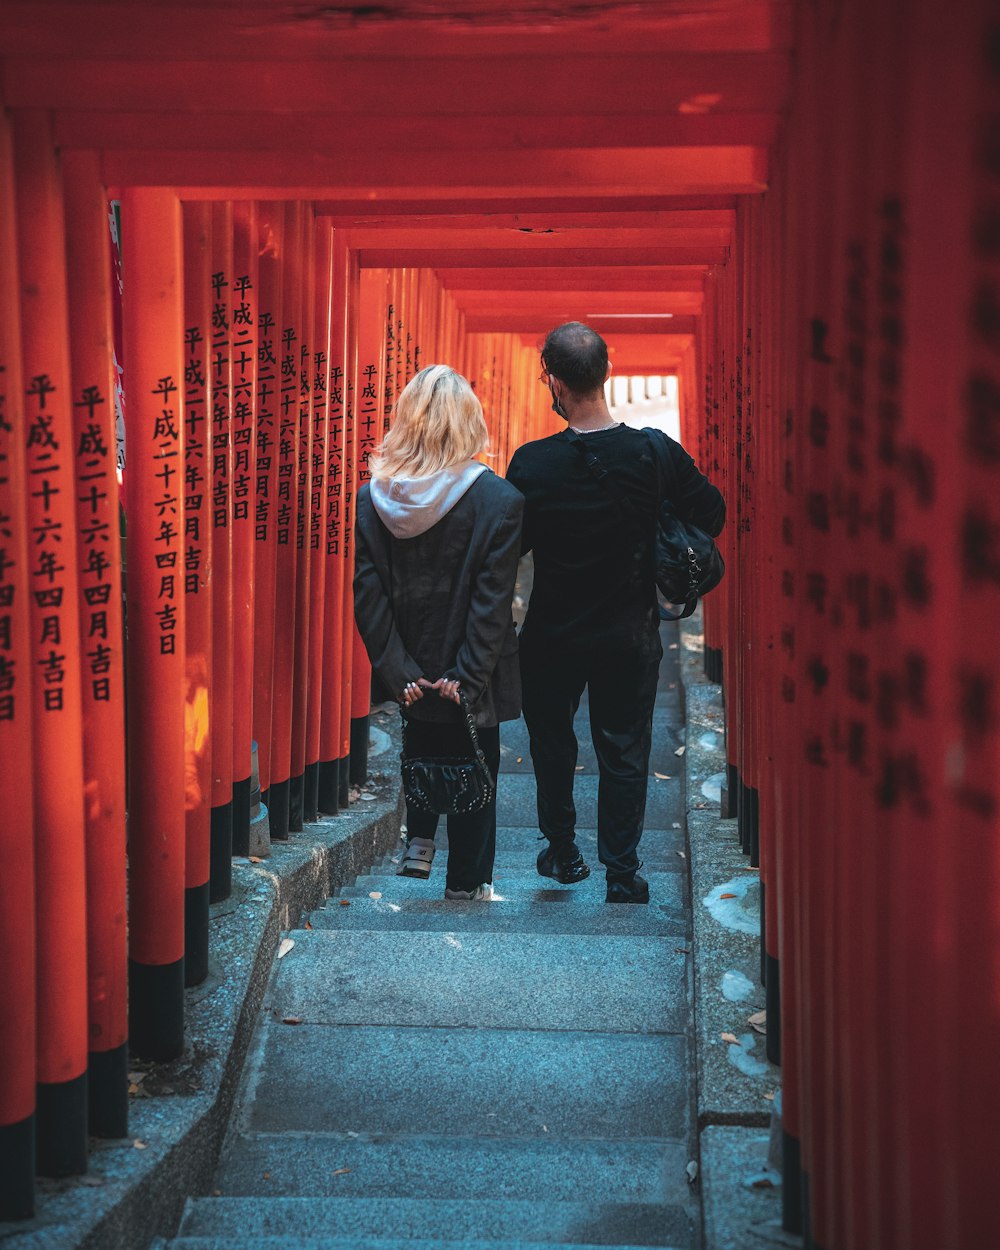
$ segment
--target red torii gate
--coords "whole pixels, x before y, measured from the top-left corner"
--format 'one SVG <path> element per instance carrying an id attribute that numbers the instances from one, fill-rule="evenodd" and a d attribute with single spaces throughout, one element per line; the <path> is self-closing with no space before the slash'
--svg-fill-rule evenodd
<path id="1" fill-rule="evenodd" d="M 624 7 L 554 20 L 543 0 L 454 24 L 444 0 L 385 6 L 379 18 L 331 6 L 318 13 L 223 3 L 134 5 L 22 0 L 0 9 L 4 114 L 0 138 L 0 747 L 11 778 L 1 842 L 0 933 L 20 958 L 0 964 L 0 1200 L 7 1215 L 31 1210 L 34 1132 L 42 1172 L 69 1175 L 85 1167 L 86 1132 L 125 1131 L 126 1034 L 137 1052 L 167 1057 L 181 1046 L 184 984 L 203 976 L 208 898 L 225 895 L 231 848 L 244 830 L 252 731 L 279 834 L 346 801 L 350 761 L 364 742 L 368 673 L 353 632 L 349 579 L 352 500 L 392 396 L 421 363 L 444 358 L 474 378 L 487 406 L 500 467 L 516 444 L 554 428 L 536 380 L 538 336 L 565 315 L 604 314 L 617 372 L 678 373 L 685 440 L 729 497 L 728 583 L 706 606 L 706 664 L 726 685 L 730 792 L 744 846 L 762 872 L 770 1053 L 784 1064 L 785 1223 L 825 1250 L 931 1250 L 989 1244 L 990 1118 L 1000 1107 L 992 1045 L 998 1021 L 996 594 L 996 172 L 985 124 L 997 109 L 988 7 L 979 0 L 944 14 L 927 0 L 793 6 L 780 0 Z M 111 297 L 104 217 L 108 193 L 121 195 L 123 219 L 129 734 L 130 1028 L 125 1019 L 123 672 L 110 354 Z"/>

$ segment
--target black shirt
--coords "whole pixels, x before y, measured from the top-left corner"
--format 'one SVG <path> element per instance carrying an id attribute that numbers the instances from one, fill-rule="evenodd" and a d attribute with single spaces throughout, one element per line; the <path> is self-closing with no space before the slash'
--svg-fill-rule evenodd
<path id="1" fill-rule="evenodd" d="M 569 644 L 616 640 L 626 645 L 657 621 L 653 558 L 653 539 L 660 492 L 660 475 L 648 434 L 624 425 L 580 436 L 631 503 L 631 516 L 592 473 L 578 449 L 563 432 L 519 447 L 510 463 L 506 479 L 525 496 L 522 548 L 534 554 L 534 582 L 523 637 Z M 675 505 L 681 516 L 716 535 L 721 530 L 726 510 L 720 494 L 698 470 L 690 456 L 673 439 L 665 438 L 671 453 L 677 485 Z"/>

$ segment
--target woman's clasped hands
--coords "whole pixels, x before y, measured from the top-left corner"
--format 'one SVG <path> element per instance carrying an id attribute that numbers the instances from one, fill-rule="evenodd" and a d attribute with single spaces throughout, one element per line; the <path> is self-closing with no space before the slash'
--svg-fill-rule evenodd
<path id="1" fill-rule="evenodd" d="M 409 707 L 424 696 L 425 691 L 433 691 L 441 697 L 449 700 L 457 704 L 461 703 L 460 684 L 459 680 L 440 678 L 432 683 L 422 676 L 417 681 L 407 683 L 397 700 L 405 707 Z"/>

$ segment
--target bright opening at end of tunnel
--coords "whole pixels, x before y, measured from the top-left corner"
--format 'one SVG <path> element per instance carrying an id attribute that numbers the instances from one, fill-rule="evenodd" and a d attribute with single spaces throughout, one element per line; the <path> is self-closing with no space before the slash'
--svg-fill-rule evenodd
<path id="1" fill-rule="evenodd" d="M 636 428 L 650 427 L 661 430 L 677 441 L 681 441 L 680 430 L 679 386 L 677 376 L 613 376 L 605 384 L 605 395 L 612 414 L 616 420 Z"/>

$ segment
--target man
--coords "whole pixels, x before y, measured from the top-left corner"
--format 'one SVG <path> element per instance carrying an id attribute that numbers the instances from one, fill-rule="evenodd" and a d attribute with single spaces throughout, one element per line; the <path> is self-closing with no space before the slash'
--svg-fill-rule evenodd
<path id="1" fill-rule="evenodd" d="M 538 857 L 538 872 L 568 885 L 585 879 L 590 871 L 575 841 L 574 776 L 578 747 L 572 724 L 585 686 L 589 691 L 591 731 L 600 771 L 597 820 L 599 857 L 607 872 L 607 902 L 648 903 L 648 884 L 639 874 L 638 849 L 644 818 L 653 710 L 661 651 L 652 548 L 661 490 L 659 469 L 649 434 L 614 422 L 606 403 L 603 386 L 610 373 L 606 342 L 588 326 L 572 321 L 548 334 L 542 352 L 542 381 L 550 388 L 552 405 L 579 439 L 564 432 L 521 446 L 512 459 L 506 477 L 525 497 L 522 551 L 534 551 L 534 583 L 520 646 L 524 709 L 536 779 L 539 827 L 550 844 Z M 726 516 L 723 499 L 677 442 L 664 437 L 676 473 L 678 514 L 716 535 Z M 587 462 L 589 450 L 609 476 L 603 482 Z"/>

